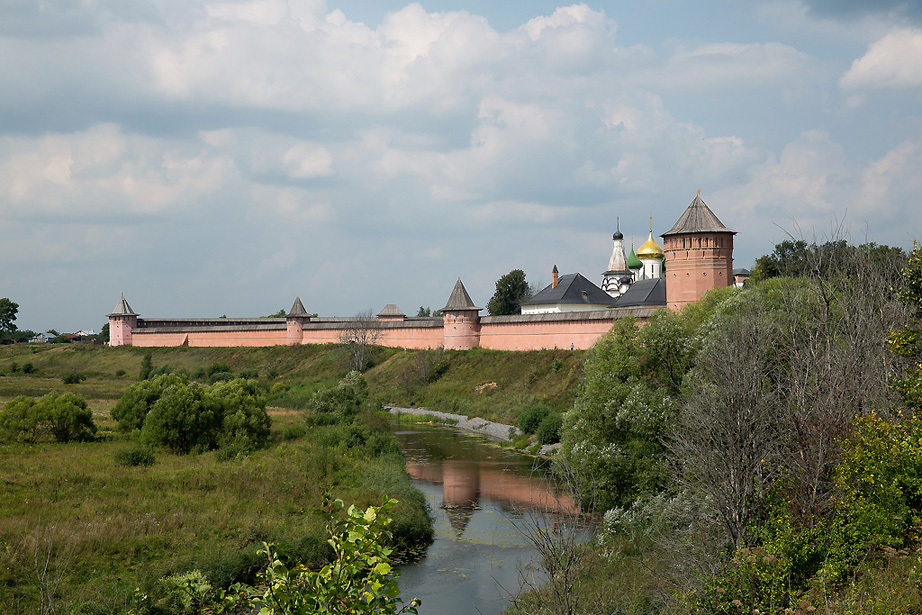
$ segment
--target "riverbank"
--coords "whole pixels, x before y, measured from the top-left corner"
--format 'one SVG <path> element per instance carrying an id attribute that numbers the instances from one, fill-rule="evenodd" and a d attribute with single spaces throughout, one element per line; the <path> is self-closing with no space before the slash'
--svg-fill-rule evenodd
<path id="1" fill-rule="evenodd" d="M 431 410 L 427 408 L 415 407 L 410 408 L 385 405 L 385 409 L 392 414 L 408 414 L 416 416 L 432 416 L 440 423 L 470 433 L 480 434 L 492 440 L 512 444 L 516 438 L 525 435 L 518 427 L 510 425 L 489 421 L 480 417 L 470 418 L 464 415 Z M 559 444 L 542 446 L 535 454 L 542 456 L 554 455 L 559 448 Z"/>

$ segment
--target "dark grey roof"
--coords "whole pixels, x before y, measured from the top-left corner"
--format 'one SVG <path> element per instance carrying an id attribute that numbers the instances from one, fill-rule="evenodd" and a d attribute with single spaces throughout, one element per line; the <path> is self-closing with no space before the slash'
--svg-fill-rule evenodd
<path id="1" fill-rule="evenodd" d="M 298 295 L 295 300 L 287 316 L 292 317 L 305 317 L 309 316 L 304 307 Z"/>
<path id="2" fill-rule="evenodd" d="M 120 299 L 112 313 L 109 314 L 109 316 L 118 316 L 139 315 L 133 311 L 125 298 L 123 294 L 121 294 Z"/>
<path id="3" fill-rule="evenodd" d="M 638 281 L 632 284 L 626 292 L 615 300 L 612 304 L 613 308 L 641 306 L 666 306 L 666 278 L 658 278 Z"/>
<path id="4" fill-rule="evenodd" d="M 739 275 L 750 276 L 751 272 L 747 269 L 743 268 L 735 268 L 737 269 L 733 269 L 733 275 Z"/>
<path id="5" fill-rule="evenodd" d="M 441 308 L 443 312 L 447 311 L 470 310 L 479 311 L 483 309 L 475 306 L 459 277 L 456 283 L 445 307 Z"/>
<path id="6" fill-rule="evenodd" d="M 736 231 L 726 228 L 700 197 L 696 195 L 695 199 L 691 203 L 683 214 L 670 230 L 660 236 L 665 237 L 670 235 L 707 232 L 723 232 L 736 234 Z"/>
<path id="7" fill-rule="evenodd" d="M 580 274 L 567 274 L 560 276 L 556 287 L 549 285 L 543 289 L 533 297 L 521 305 L 541 305 L 567 303 L 572 304 L 581 304 L 607 306 L 613 301 L 611 296 Z"/>
<path id="8" fill-rule="evenodd" d="M 400 310 L 396 304 L 386 304 L 385 306 L 377 316 L 405 316 L 405 314 Z"/>

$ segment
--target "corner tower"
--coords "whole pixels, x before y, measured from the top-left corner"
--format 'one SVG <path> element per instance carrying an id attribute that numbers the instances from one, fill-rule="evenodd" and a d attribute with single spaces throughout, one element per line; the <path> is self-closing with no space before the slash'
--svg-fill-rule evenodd
<path id="1" fill-rule="evenodd" d="M 310 321 L 310 316 L 305 309 L 301 301 L 299 296 L 297 296 L 290 310 L 286 316 L 286 341 L 287 345 L 297 345 L 303 343 L 303 327 L 305 323 Z"/>
<path id="2" fill-rule="evenodd" d="M 479 311 L 483 308 L 475 307 L 459 277 L 446 305 L 442 310 L 444 327 L 443 344 L 445 349 L 466 350 L 479 346 L 480 340 L 480 322 Z"/>
<path id="3" fill-rule="evenodd" d="M 672 228 L 661 235 L 664 239 L 667 286 L 667 304 L 670 309 L 678 310 L 689 303 L 697 301 L 709 290 L 728 286 L 733 283 L 733 237 L 737 232 L 725 227 L 698 194 Z"/>
<path id="4" fill-rule="evenodd" d="M 108 315 L 109 329 L 109 346 L 132 346 L 132 330 L 137 327 L 138 314 L 133 311 L 122 293 L 114 311 Z"/>

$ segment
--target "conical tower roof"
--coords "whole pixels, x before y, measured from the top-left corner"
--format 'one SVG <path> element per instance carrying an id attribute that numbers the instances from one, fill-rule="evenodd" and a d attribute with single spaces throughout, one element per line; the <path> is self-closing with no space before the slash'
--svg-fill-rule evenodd
<path id="1" fill-rule="evenodd" d="M 620 231 L 620 222 L 619 220 L 617 229 L 613 236 L 613 249 L 606 273 L 610 272 L 619 273 L 628 271 L 627 263 L 625 258 L 623 242 L 623 235 Z"/>
<path id="2" fill-rule="evenodd" d="M 464 310 L 470 310 L 479 311 L 483 309 L 475 306 L 459 277 L 456 283 L 446 305 L 442 310 L 442 312 Z"/>
<path id="3" fill-rule="evenodd" d="M 132 315 L 137 316 L 138 314 L 133 311 L 125 298 L 123 294 L 121 294 L 120 298 L 113 312 L 108 315 L 111 316 L 130 316 Z"/>
<path id="4" fill-rule="evenodd" d="M 290 310 L 287 315 L 289 317 L 305 317 L 309 316 L 301 301 L 299 296 L 297 296 Z"/>
<path id="5" fill-rule="evenodd" d="M 719 232 L 736 234 L 736 231 L 727 228 L 723 224 L 700 197 L 698 194 L 683 214 L 670 230 L 660 235 L 663 237 L 680 234 L 711 232 Z"/>

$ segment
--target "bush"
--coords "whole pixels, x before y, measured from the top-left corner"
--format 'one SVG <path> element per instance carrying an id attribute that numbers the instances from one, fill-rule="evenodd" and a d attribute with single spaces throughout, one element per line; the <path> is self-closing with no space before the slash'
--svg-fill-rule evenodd
<path id="1" fill-rule="evenodd" d="M 0 412 L 0 429 L 5 439 L 11 439 L 21 442 L 34 443 L 42 432 L 43 421 L 39 413 L 34 407 L 36 403 L 34 399 L 24 396 L 18 396 L 5 404 Z"/>
<path id="2" fill-rule="evenodd" d="M 82 381 L 86 379 L 86 376 L 80 373 L 76 372 L 71 372 L 62 377 L 62 382 L 65 384 L 78 384 Z"/>
<path id="3" fill-rule="evenodd" d="M 541 421 L 536 432 L 537 441 L 542 445 L 546 445 L 558 443 L 561 439 L 559 434 L 563 421 L 561 415 L 557 414 L 550 414 Z"/>
<path id="4" fill-rule="evenodd" d="M 153 406 L 160 398 L 164 391 L 171 387 L 185 385 L 188 381 L 186 377 L 176 374 L 164 374 L 148 380 L 144 380 L 128 388 L 111 412 L 112 418 L 118 422 L 119 429 L 123 431 L 129 431 L 142 428 L 145 418 Z"/>
<path id="5" fill-rule="evenodd" d="M 222 424 L 221 406 L 197 384 L 186 382 L 169 387 L 153 405 L 144 420 L 142 431 L 142 439 L 145 443 L 153 445 L 163 445 L 175 453 L 185 454 L 194 451 L 210 450 L 216 447 Z"/>
<path id="6" fill-rule="evenodd" d="M 210 378 L 219 373 L 232 373 L 231 368 L 225 363 L 218 361 L 214 361 L 208 368 L 206 372 L 207 376 Z"/>
<path id="7" fill-rule="evenodd" d="M 538 405 L 529 408 L 523 412 L 518 421 L 518 426 L 521 431 L 530 434 L 534 434 L 543 420 L 549 415 L 550 411 L 546 406 Z"/>
<path id="8" fill-rule="evenodd" d="M 284 430 L 282 437 L 285 440 L 294 440 L 299 439 L 303 437 L 307 434 L 307 430 L 306 426 L 302 425 L 291 425 Z"/>
<path id="9" fill-rule="evenodd" d="M 234 379 L 229 381 L 219 382 L 208 389 L 207 393 L 218 405 L 223 415 L 223 421 L 218 443 L 221 448 L 233 447 L 235 456 L 244 454 L 267 445 L 270 431 L 271 421 L 266 411 L 265 397 L 255 380 Z"/>
<path id="10" fill-rule="evenodd" d="M 155 457 L 153 452 L 147 447 L 135 447 L 117 452 L 114 457 L 116 465 L 132 467 L 143 466 L 149 466 L 155 464 Z"/>
<path id="11" fill-rule="evenodd" d="M 368 387 L 363 375 L 356 371 L 352 371 L 343 378 L 335 387 L 316 392 L 311 399 L 309 408 L 319 415 L 325 415 L 336 422 L 351 422 L 362 406 L 368 398 Z"/>
<path id="12" fill-rule="evenodd" d="M 50 432 L 58 442 L 67 442 L 73 440 L 83 441 L 92 439 L 97 429 L 92 417 L 92 413 L 89 409 L 84 398 L 72 393 L 62 393 L 53 392 L 44 396 L 36 405 L 47 419 Z"/>
<path id="13" fill-rule="evenodd" d="M 26 362 L 21 368 L 22 373 L 27 374 L 31 374 L 35 372 L 36 371 L 32 363 L 30 362 Z"/>

